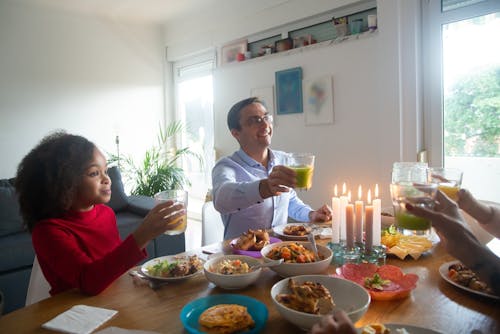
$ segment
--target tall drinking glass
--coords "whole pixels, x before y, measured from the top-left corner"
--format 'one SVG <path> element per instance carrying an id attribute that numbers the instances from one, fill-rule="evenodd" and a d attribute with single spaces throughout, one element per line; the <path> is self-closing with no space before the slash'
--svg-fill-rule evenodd
<path id="1" fill-rule="evenodd" d="M 433 167 L 430 171 L 433 182 L 438 183 L 438 189 L 445 193 L 451 200 L 458 201 L 458 191 L 460 190 L 462 182 L 463 174 L 461 170 L 455 168 Z"/>
<path id="2" fill-rule="evenodd" d="M 394 209 L 394 214 L 396 226 L 403 234 L 410 235 L 429 235 L 431 226 L 431 222 L 427 219 L 415 216 L 406 210 L 406 204 L 408 203 L 412 205 L 431 209 L 433 208 L 437 190 L 437 184 L 433 183 L 423 184 L 393 183 L 392 182 L 390 190 Z"/>
<path id="3" fill-rule="evenodd" d="M 187 214 L 188 196 L 188 192 L 184 190 L 165 190 L 154 195 L 155 201 L 156 203 L 160 203 L 165 202 L 169 200 L 173 200 L 175 204 L 180 203 L 185 207 L 186 213 L 175 220 L 170 224 L 174 224 L 180 221 L 182 222 L 173 229 L 165 231 L 165 234 L 170 235 L 176 235 L 185 232 L 187 225 Z M 171 215 L 175 214 L 177 212 L 173 212 Z"/>
<path id="4" fill-rule="evenodd" d="M 394 211 L 395 223 L 396 227 L 404 234 L 409 235 L 430 235 L 431 222 L 426 219 L 415 216 L 409 213 L 405 208 L 407 202 L 415 206 L 420 206 L 429 208 L 433 207 L 437 189 L 437 184 L 432 183 L 431 176 L 427 163 L 417 162 L 397 162 L 393 164 L 392 177 L 392 182 L 390 188 Z"/>
<path id="5" fill-rule="evenodd" d="M 396 162 L 393 164 L 392 175 L 392 183 L 415 183 L 413 182 L 422 183 L 430 183 L 430 176 L 428 168 L 428 164 L 423 162 Z"/>
<path id="6" fill-rule="evenodd" d="M 296 172 L 296 189 L 303 190 L 309 190 L 312 186 L 312 181 L 314 170 L 314 166 L 315 156 L 311 154 L 307 153 L 290 153 L 287 158 L 286 166 L 292 169 Z"/>

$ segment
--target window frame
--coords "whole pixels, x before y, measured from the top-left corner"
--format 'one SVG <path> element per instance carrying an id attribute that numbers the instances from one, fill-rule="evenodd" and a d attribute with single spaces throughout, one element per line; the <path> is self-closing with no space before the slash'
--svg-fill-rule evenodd
<path id="1" fill-rule="evenodd" d="M 174 120 L 184 122 L 186 121 L 179 111 L 179 85 L 185 81 L 211 75 L 213 80 L 214 73 L 217 61 L 215 48 L 207 51 L 181 59 L 172 63 L 172 79 L 173 84 L 172 91 L 173 91 L 172 116 Z M 197 200 L 204 200 L 206 193 L 194 193 L 190 192 L 190 195 Z M 184 133 L 181 137 L 176 139 L 183 146 L 187 141 Z M 204 165 L 205 173 L 209 172 L 213 166 L 208 165 L 207 161 L 203 161 L 207 164 Z M 191 212 L 191 216 L 201 220 L 201 216 L 196 212 Z M 208 188 L 210 188 L 211 184 L 207 184 Z M 187 171 L 188 175 L 192 171 Z M 211 122 L 215 122 L 214 118 Z M 212 124 L 213 129 L 215 124 Z"/>
<path id="2" fill-rule="evenodd" d="M 482 2 L 444 12 L 441 11 L 441 1 L 433 0 L 428 0 L 423 2 L 422 8 L 423 50 L 423 94 L 424 118 L 424 139 L 426 144 L 428 160 L 430 165 L 443 166 L 444 160 L 443 119 L 443 66 L 442 62 L 443 58 L 442 41 L 442 25 L 472 18 L 500 11 L 500 2 L 497 0 L 486 0 Z"/>

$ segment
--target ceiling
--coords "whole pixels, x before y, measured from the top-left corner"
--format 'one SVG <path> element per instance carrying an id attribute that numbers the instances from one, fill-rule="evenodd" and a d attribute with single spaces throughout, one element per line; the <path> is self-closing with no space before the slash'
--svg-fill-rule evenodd
<path id="1" fill-rule="evenodd" d="M 107 18 L 115 20 L 141 23 L 164 24 L 170 21 L 186 17 L 194 13 L 203 13 L 208 16 L 218 14 L 222 11 L 240 11 L 240 15 L 247 15 L 259 12 L 266 8 L 274 6 L 290 1 L 291 0 L 18 0 L 15 2 L 21 2 L 70 12 Z"/>

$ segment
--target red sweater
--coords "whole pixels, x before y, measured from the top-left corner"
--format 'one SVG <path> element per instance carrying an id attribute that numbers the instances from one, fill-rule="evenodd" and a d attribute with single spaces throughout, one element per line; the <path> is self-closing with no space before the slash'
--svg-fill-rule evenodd
<path id="1" fill-rule="evenodd" d="M 112 209 L 101 204 L 86 212 L 69 212 L 63 218 L 46 219 L 37 223 L 32 232 L 32 240 L 43 274 L 51 286 L 51 295 L 70 289 L 76 288 L 87 294 L 95 295 L 101 292 L 116 279 L 147 256 L 146 251 L 139 248 L 131 234 L 122 243 L 116 224 L 116 218 Z"/>

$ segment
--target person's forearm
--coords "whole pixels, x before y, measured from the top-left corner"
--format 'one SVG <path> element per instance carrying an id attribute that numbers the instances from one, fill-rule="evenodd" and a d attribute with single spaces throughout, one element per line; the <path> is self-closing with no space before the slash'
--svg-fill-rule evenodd
<path id="1" fill-rule="evenodd" d="M 497 204 L 480 201 L 474 199 L 468 192 L 464 192 L 463 196 L 458 202 L 459 207 L 466 212 L 477 221 L 484 230 L 498 238 L 500 238 L 500 206 Z"/>
<path id="2" fill-rule="evenodd" d="M 228 182 L 213 189 L 213 198 L 214 206 L 221 214 L 225 214 L 235 212 L 253 205 L 261 203 L 263 200 L 260 193 L 259 186 L 260 179 L 259 181 L 245 182 L 235 183 L 237 182 Z"/>
<path id="3" fill-rule="evenodd" d="M 480 224 L 481 227 L 488 232 L 498 238 L 500 238 L 500 207 L 496 205 L 492 204 L 483 204 L 488 208 L 483 217 L 475 217 Z"/>
<path id="4" fill-rule="evenodd" d="M 481 246 L 474 255 L 474 260 L 467 261 L 463 261 L 464 265 L 465 265 L 474 272 L 493 290 L 495 294 L 500 296 L 500 258 L 498 257 L 485 246 Z"/>

